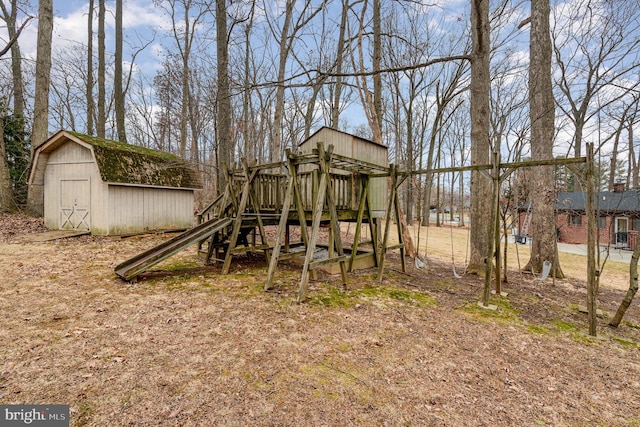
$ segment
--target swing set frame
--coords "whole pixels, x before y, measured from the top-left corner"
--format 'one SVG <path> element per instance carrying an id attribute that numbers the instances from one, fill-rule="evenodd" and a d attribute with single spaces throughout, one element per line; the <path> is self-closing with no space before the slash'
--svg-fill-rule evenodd
<path id="1" fill-rule="evenodd" d="M 500 205 L 499 199 L 501 186 L 505 179 L 518 169 L 524 167 L 563 165 L 572 170 L 578 178 L 583 181 L 587 191 L 587 200 L 586 204 L 588 239 L 587 246 L 587 309 L 589 320 L 589 334 L 596 336 L 596 278 L 595 255 L 595 214 L 594 199 L 595 189 L 593 144 L 587 144 L 587 153 L 586 157 L 522 161 L 518 162 L 500 163 L 500 153 L 494 151 L 491 156 L 492 160 L 491 164 L 438 168 L 430 168 L 407 172 L 397 172 L 402 177 L 396 182 L 397 186 L 410 176 L 421 175 L 427 175 L 431 177 L 435 174 L 450 172 L 479 172 L 492 182 L 491 216 L 490 221 L 490 238 L 488 243 L 485 269 L 483 297 L 478 305 L 488 309 L 491 292 L 491 282 L 493 263 L 489 261 L 495 258 L 495 291 L 498 296 L 501 292 L 501 258 L 500 251 L 495 249 L 500 247 L 499 213 Z M 585 165 L 581 170 L 580 165 Z"/>

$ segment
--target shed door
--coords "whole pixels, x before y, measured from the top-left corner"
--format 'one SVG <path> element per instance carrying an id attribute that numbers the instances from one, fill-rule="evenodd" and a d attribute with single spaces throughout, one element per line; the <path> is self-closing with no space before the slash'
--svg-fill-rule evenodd
<path id="1" fill-rule="evenodd" d="M 90 230 L 90 183 L 89 179 L 60 179 L 60 229 L 86 230 Z"/>

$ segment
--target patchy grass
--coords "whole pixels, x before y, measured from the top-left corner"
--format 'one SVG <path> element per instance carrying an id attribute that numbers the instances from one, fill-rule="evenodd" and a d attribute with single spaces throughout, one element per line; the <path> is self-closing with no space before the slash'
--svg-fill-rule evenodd
<path id="1" fill-rule="evenodd" d="M 365 285 L 363 288 L 351 290 L 343 290 L 331 285 L 323 285 L 320 289 L 314 292 L 309 295 L 309 304 L 330 307 L 353 307 L 358 304 L 367 304 L 374 300 L 390 302 L 399 302 L 420 307 L 435 304 L 435 299 L 426 293 L 415 291 L 385 286 L 379 286 Z"/>
<path id="2" fill-rule="evenodd" d="M 617 343 L 626 348 L 633 348 L 640 349 L 640 344 L 637 342 L 616 337 L 613 337 L 612 340 Z"/>
<path id="3" fill-rule="evenodd" d="M 478 318 L 483 319 L 495 319 L 506 324 L 520 325 L 522 322 L 519 316 L 519 311 L 512 306 L 507 297 L 495 296 L 488 303 L 497 306 L 496 310 L 487 309 L 479 306 L 477 302 L 468 304 L 461 308 L 462 310 L 473 315 Z"/>
<path id="4" fill-rule="evenodd" d="M 546 335 L 550 333 L 550 331 L 549 327 L 533 324 L 528 324 L 524 326 L 527 330 L 535 334 Z"/>

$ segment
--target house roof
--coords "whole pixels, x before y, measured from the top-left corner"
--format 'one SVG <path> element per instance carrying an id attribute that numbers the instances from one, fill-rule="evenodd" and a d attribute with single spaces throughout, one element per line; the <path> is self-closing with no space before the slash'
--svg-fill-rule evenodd
<path id="1" fill-rule="evenodd" d="M 625 191 L 602 191 L 595 194 L 595 209 L 601 213 L 640 213 L 640 190 L 627 190 Z M 567 210 L 586 211 L 586 192 L 562 192 L 557 195 L 556 210 Z"/>
<path id="2" fill-rule="evenodd" d="M 164 187 L 189 188 L 194 189 L 203 188 L 199 176 L 195 168 L 185 160 L 168 153 L 143 147 L 69 131 L 59 131 L 36 149 L 38 155 L 52 152 L 70 140 L 92 149 L 102 180 L 109 183 L 130 184 Z"/>

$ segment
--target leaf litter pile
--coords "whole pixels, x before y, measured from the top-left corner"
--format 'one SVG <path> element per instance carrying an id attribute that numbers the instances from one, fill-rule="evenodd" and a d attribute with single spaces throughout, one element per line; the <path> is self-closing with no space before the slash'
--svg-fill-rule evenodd
<path id="1" fill-rule="evenodd" d="M 409 262 L 407 274 L 401 272 L 398 255 L 391 256 L 381 285 L 374 269 L 352 273 L 345 291 L 336 277 L 323 274 L 310 283 L 308 300 L 302 304 L 294 303 L 301 267 L 281 262 L 274 292 L 262 292 L 267 266 L 262 255 L 235 256 L 230 275 L 220 275 L 220 265 L 203 266 L 194 247 L 166 260 L 135 283 L 123 283 L 113 274 L 114 265 L 162 241 L 168 236 L 148 235 L 124 239 L 85 237 L 42 243 L 18 243 L 19 235 L 44 230 L 36 221 L 20 215 L 0 216 L 0 313 L 0 404 L 70 404 L 73 426 L 294 426 L 524 426 L 528 425 L 579 426 L 603 425 L 640 426 L 640 310 L 635 300 L 619 329 L 606 326 L 625 292 L 604 287 L 597 296 L 604 315 L 598 319 L 598 339 L 586 335 L 587 317 L 577 309 L 586 302 L 585 283 L 567 280 L 539 282 L 513 271 L 507 297 L 493 297 L 498 311 L 487 311 L 477 307 L 483 281 L 474 275 L 455 280 L 448 261 L 429 258 L 427 270 L 417 270 Z"/>

